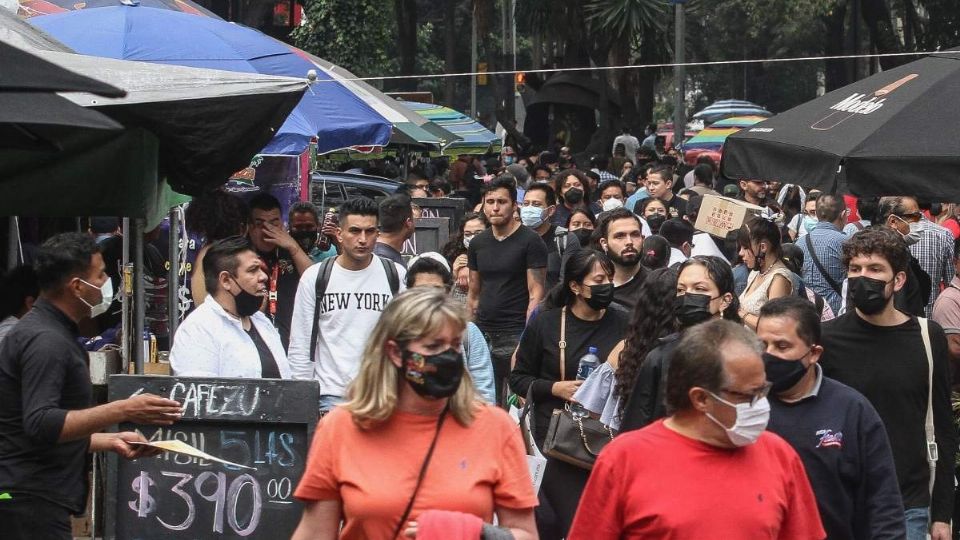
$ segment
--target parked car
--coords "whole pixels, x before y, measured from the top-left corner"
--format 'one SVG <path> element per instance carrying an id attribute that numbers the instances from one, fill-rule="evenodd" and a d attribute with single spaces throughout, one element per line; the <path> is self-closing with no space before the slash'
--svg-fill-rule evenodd
<path id="1" fill-rule="evenodd" d="M 332 171 L 316 171 L 311 174 L 308 198 L 321 209 L 339 206 L 343 202 L 351 198 L 362 196 L 377 200 L 395 193 L 402 184 L 398 181 L 376 176 Z"/>

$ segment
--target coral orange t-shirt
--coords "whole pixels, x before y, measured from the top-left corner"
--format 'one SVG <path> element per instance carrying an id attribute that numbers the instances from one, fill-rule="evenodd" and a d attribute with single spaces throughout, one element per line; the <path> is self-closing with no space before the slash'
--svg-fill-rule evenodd
<path id="1" fill-rule="evenodd" d="M 354 422 L 350 413 L 337 407 L 319 422 L 311 448 L 306 470 L 294 495 L 303 501 L 341 500 L 344 524 L 340 539 L 388 539 L 393 533 L 413 492 L 420 469 L 436 430 L 437 418 L 396 411 L 386 422 L 371 429 L 361 429 Z M 463 512 L 477 516 L 489 523 L 496 507 L 515 509 L 534 508 L 537 503 L 518 428 L 505 412 L 493 406 L 479 406 L 473 422 L 465 428 L 451 415 L 444 422 L 431 460 L 408 520 L 415 520 L 421 512 L 432 509 Z"/>

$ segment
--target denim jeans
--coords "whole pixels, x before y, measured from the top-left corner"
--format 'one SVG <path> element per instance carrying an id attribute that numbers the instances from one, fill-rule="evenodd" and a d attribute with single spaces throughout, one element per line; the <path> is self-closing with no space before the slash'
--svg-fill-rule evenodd
<path id="1" fill-rule="evenodd" d="M 330 412 L 334 407 L 343 403 L 344 399 L 342 396 L 328 395 L 321 395 L 319 398 L 319 409 L 321 417 Z"/>
<path id="2" fill-rule="evenodd" d="M 904 510 L 906 530 L 906 540 L 926 540 L 929 529 L 929 507 L 918 507 L 916 508 L 909 508 Z"/>
<path id="3" fill-rule="evenodd" d="M 489 346 L 494 372 L 494 381 L 496 393 L 497 405 L 501 407 L 505 406 L 505 396 L 504 387 L 511 370 L 511 359 L 518 345 L 523 329 L 512 331 L 501 331 L 483 332 Z"/>

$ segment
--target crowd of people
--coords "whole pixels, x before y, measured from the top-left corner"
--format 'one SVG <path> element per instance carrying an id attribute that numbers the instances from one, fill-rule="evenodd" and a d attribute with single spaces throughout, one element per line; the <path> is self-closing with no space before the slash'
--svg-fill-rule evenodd
<path id="1" fill-rule="evenodd" d="M 952 404 L 952 363 L 960 360 L 960 231 L 953 205 L 900 196 L 857 199 L 759 180 L 725 181 L 709 157 L 688 168 L 673 155 L 659 156 L 650 128 L 644 141 L 625 134 L 615 140 L 612 156 L 593 156 L 583 169 L 567 148 L 521 155 L 508 146 L 499 158 L 459 157 L 446 171 L 415 169 L 398 193 L 378 201 L 360 197 L 346 200 L 331 219 L 307 201 L 293 205 L 284 217 L 279 200 L 264 192 L 245 202 L 221 191 L 198 199 L 187 213 L 188 224 L 205 238 L 191 281 L 195 307 L 174 335 L 169 360 L 174 375 L 314 380 L 320 387 L 320 422 L 296 496 L 306 506 L 294 538 L 593 538 L 951 539 L 957 435 Z M 129 459 L 149 455 L 138 433 L 100 433 L 120 421 L 171 425 L 181 414 L 178 402 L 144 394 L 93 408 L 77 324 L 105 312 L 115 298 L 101 239 L 93 232 L 56 235 L 38 249 L 34 264 L 5 275 L 0 335 L 0 523 L 17 538 L 69 538 L 68 514 L 82 512 L 87 491 L 82 462 L 87 451 L 112 450 Z M 411 198 L 460 195 L 470 209 L 440 251 L 404 256 L 404 244 L 414 235 L 417 209 Z M 722 193 L 759 208 L 723 238 L 695 229 L 705 196 Z M 555 446 L 564 413 L 579 427 L 589 462 L 572 460 Z M 535 489 L 526 457 L 545 455 L 542 483 Z M 608 434 L 588 443 L 582 423 L 593 421 Z M 520 425 L 506 413 L 512 403 L 530 411 Z"/>

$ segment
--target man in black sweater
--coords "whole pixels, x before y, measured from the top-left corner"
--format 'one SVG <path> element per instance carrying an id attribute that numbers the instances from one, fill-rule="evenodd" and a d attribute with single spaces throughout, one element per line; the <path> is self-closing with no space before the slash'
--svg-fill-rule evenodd
<path id="1" fill-rule="evenodd" d="M 907 539 L 924 538 L 929 529 L 932 540 L 948 540 L 954 501 L 953 464 L 957 449 L 957 434 L 954 427 L 950 399 L 950 373 L 945 335 L 938 324 L 907 315 L 894 306 L 893 296 L 906 285 L 909 254 L 901 235 L 888 228 L 870 228 L 857 233 L 843 246 L 843 263 L 848 269 L 848 280 L 853 306 L 846 314 L 824 325 L 822 365 L 824 374 L 852 387 L 864 395 L 877 410 L 889 436 L 905 511 Z M 922 326 L 927 327 L 932 359 L 926 352 Z M 924 427 L 931 408 L 933 429 L 929 437 Z M 935 467 L 932 490 L 929 484 L 932 463 Z"/>
<path id="2" fill-rule="evenodd" d="M 823 352 L 819 315 L 812 303 L 798 296 L 785 296 L 770 301 L 761 308 L 757 334 L 767 349 L 763 356 L 768 380 L 772 383 L 770 396 L 771 414 L 767 429 L 779 435 L 789 442 L 801 457 L 814 492 L 823 525 L 829 539 L 882 540 L 898 540 L 905 537 L 904 511 L 891 450 L 883 424 L 875 409 L 864 396 L 847 386 L 824 376 L 818 362 Z"/>

